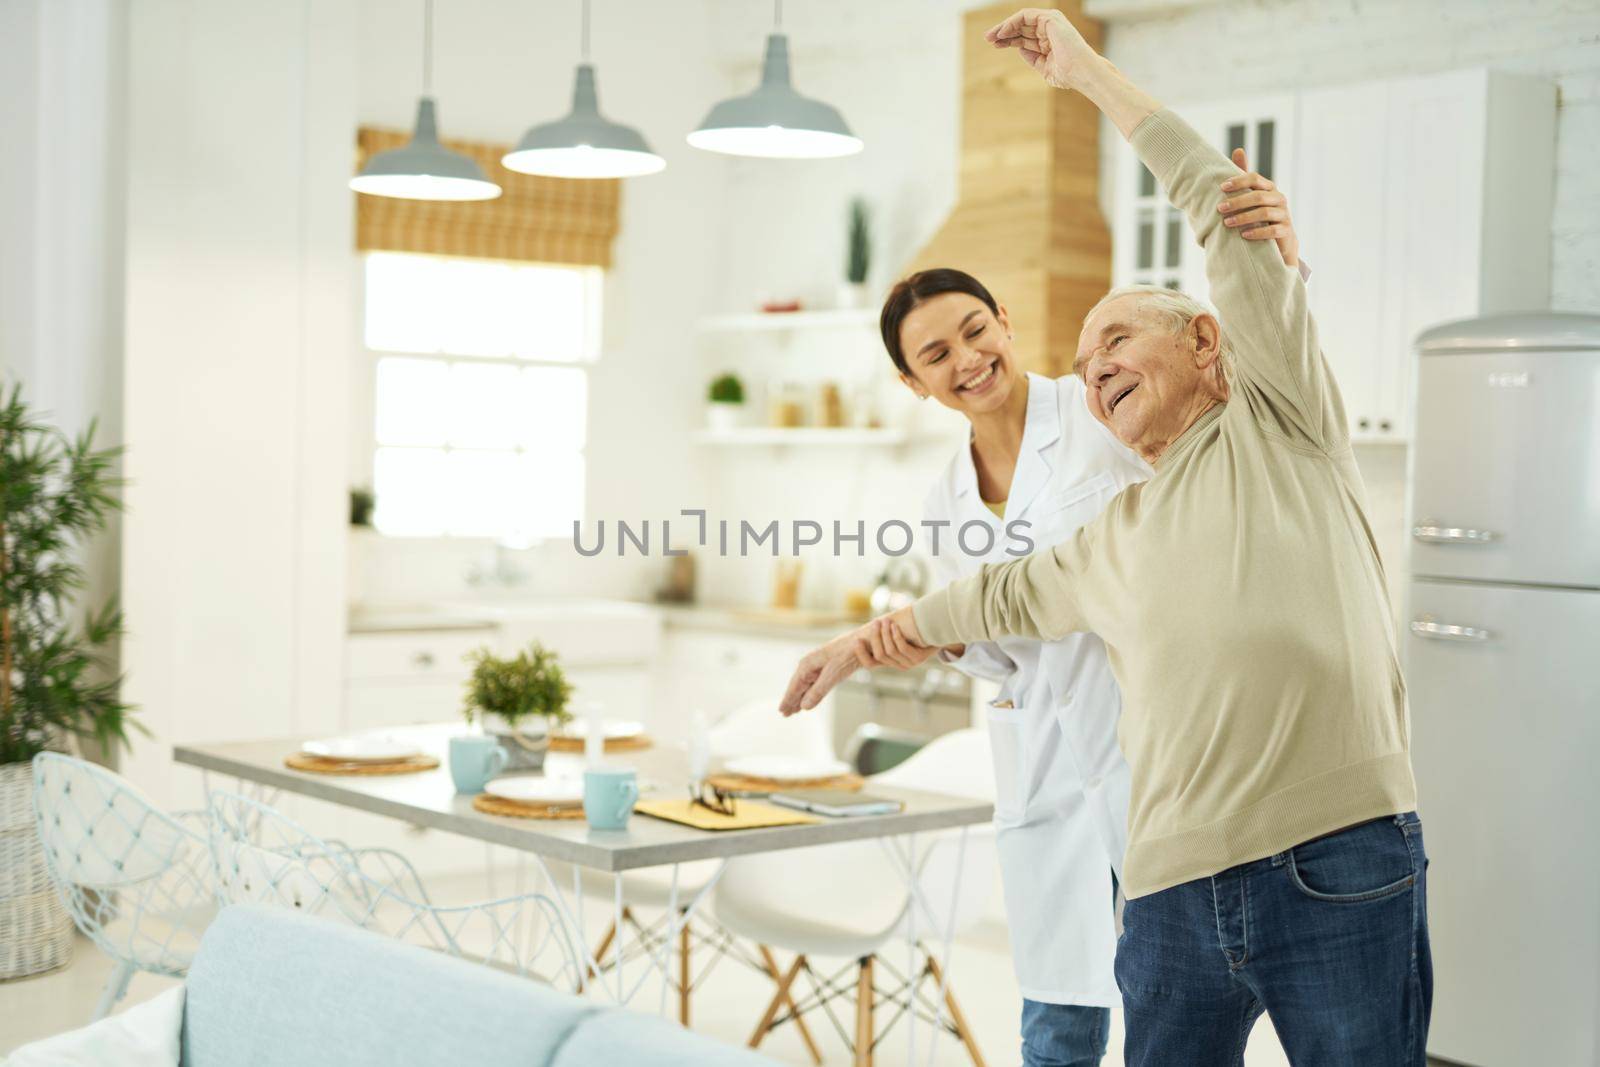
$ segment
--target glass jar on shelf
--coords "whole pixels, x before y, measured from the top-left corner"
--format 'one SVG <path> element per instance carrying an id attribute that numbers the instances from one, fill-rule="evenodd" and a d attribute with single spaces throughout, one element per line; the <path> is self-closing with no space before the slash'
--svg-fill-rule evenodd
<path id="1" fill-rule="evenodd" d="M 768 394 L 769 426 L 776 428 L 798 428 L 806 425 L 805 397 L 805 389 L 795 382 L 784 380 L 776 380 L 769 385 Z"/>

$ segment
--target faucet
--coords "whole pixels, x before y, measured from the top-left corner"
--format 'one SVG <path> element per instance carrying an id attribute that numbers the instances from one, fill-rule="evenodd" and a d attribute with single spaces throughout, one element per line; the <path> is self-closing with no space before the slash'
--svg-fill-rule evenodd
<path id="1" fill-rule="evenodd" d="M 514 564 L 504 544 L 497 541 L 492 548 L 483 553 L 466 568 L 465 579 L 469 587 L 497 586 L 511 588 L 525 584 L 529 576 L 527 571 Z"/>

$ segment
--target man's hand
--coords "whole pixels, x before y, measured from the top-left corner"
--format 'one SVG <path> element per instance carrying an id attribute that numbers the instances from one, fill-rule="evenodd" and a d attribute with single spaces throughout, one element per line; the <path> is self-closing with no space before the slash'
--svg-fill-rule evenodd
<path id="1" fill-rule="evenodd" d="M 1295 232 L 1286 196 L 1268 179 L 1257 173 L 1249 171 L 1246 154 L 1242 148 L 1235 148 L 1231 160 L 1245 173 L 1224 183 L 1221 188 L 1226 198 L 1218 204 L 1218 210 L 1225 216 L 1225 225 L 1239 230 L 1246 240 L 1275 240 L 1285 265 L 1294 268 L 1299 267 L 1298 238 Z"/>
<path id="2" fill-rule="evenodd" d="M 1087 67 L 1099 57 L 1062 12 L 1051 9 L 1023 9 L 987 31 L 984 38 L 998 48 L 1018 48 L 1024 60 L 1053 87 L 1058 89 L 1077 88 Z"/>
<path id="3" fill-rule="evenodd" d="M 805 656 L 795 670 L 778 710 L 785 716 L 815 708 L 830 691 L 858 668 L 894 666 L 904 669 L 917 665 L 938 650 L 923 643 L 910 606 L 867 623 L 855 630 L 836 638 Z"/>

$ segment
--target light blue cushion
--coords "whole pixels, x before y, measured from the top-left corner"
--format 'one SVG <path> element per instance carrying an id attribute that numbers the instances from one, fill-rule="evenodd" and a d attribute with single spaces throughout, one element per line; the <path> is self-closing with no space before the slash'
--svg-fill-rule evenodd
<path id="1" fill-rule="evenodd" d="M 225 908 L 206 933 L 188 976 L 182 1047 L 183 1067 L 249 1067 L 253 1065 L 368 1067 L 460 1063 L 474 1067 L 544 1067 L 583 1018 L 598 1013 L 598 1007 L 533 982 L 351 927 L 283 910 L 243 905 Z"/>
<path id="2" fill-rule="evenodd" d="M 717 1042 L 645 1014 L 600 1006 L 517 977 L 340 924 L 281 909 L 238 904 L 224 909 L 205 935 L 188 975 L 182 1039 L 182 1067 L 417 1067 L 456 1063 L 470 1067 L 593 1067 L 615 1064 L 642 1067 L 770 1067 L 772 1062 L 748 1050 Z"/>
<path id="3" fill-rule="evenodd" d="M 559 1048 L 550 1067 L 595 1067 L 617 1065 L 679 1065 L 691 1067 L 774 1067 L 774 1062 L 746 1048 L 714 1041 L 659 1018 L 625 1010 L 607 1009 L 582 1020 L 575 1031 Z"/>

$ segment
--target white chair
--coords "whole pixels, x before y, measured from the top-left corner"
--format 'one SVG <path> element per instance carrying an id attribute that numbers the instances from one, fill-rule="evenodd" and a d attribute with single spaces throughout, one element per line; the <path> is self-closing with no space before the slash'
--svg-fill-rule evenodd
<path id="1" fill-rule="evenodd" d="M 532 976 L 562 989 L 577 990 L 581 977 L 577 956 L 555 904 L 542 894 L 523 894 L 466 906 L 434 905 L 408 860 L 389 849 L 352 849 L 314 836 L 277 810 L 245 796 L 218 791 L 211 795 L 211 850 L 220 900 L 226 904 L 254 903 L 289 908 L 347 923 L 522 976 Z"/>
<path id="2" fill-rule="evenodd" d="M 880 997 L 900 1006 L 890 1024 L 908 1009 L 934 1020 L 962 1041 L 975 1064 L 982 1067 L 981 1052 L 930 945 L 947 931 L 958 934 L 980 918 L 991 890 L 997 859 L 991 827 L 970 828 L 963 849 L 959 830 L 938 834 L 919 859 L 918 880 L 925 906 L 916 906 L 906 885 L 893 842 L 855 842 L 732 859 L 713 895 L 716 922 L 738 936 L 796 954 L 748 1044 L 755 1048 L 772 1029 L 820 1007 L 832 1016 L 831 1001 L 855 993 L 855 1025 L 850 1043 L 857 1064 L 870 1064 L 873 1049 L 883 1038 L 873 1015 Z M 893 769 L 869 779 L 868 790 L 877 784 L 990 800 L 995 796 L 987 732 L 967 728 L 939 737 Z M 930 979 L 944 994 L 944 1009 L 932 1018 L 919 1005 L 922 984 Z M 908 930 L 919 936 L 910 974 L 899 971 Z M 810 962 L 815 957 L 847 960 L 835 973 L 819 976 Z M 795 997 L 801 976 L 812 986 L 809 995 Z M 880 971 L 891 980 L 886 993 Z"/>
<path id="3" fill-rule="evenodd" d="M 730 758 L 761 755 L 786 755 L 820 759 L 833 759 L 830 718 L 825 705 L 809 715 L 784 718 L 771 700 L 758 700 L 737 707 L 710 724 L 709 746 L 713 764 Z M 765 945 L 756 944 L 753 952 L 701 912 L 680 927 L 676 949 L 678 960 L 677 977 L 670 983 L 678 994 L 680 1023 L 690 1026 L 692 993 L 724 956 L 731 956 L 777 981 L 780 977 L 775 959 Z M 622 921 L 632 929 L 637 953 L 649 950 L 671 919 L 673 867 L 665 866 L 627 871 L 622 876 Z M 708 885 L 722 861 L 712 860 L 678 865 L 677 899 L 680 912 Z M 577 873 L 584 891 L 610 901 L 615 891 L 614 875 L 583 868 Z M 620 944 L 615 918 L 608 925 L 592 956 L 603 965 L 614 944 Z M 550 875 L 564 887 L 574 884 L 571 866 L 546 860 Z M 817 1064 L 822 1058 L 803 1020 L 798 1027 Z M 693 961 L 697 945 L 711 952 L 696 975 Z M 645 909 L 658 914 L 641 919 L 637 913 Z"/>
<path id="4" fill-rule="evenodd" d="M 200 939 L 217 911 L 206 834 L 207 820 L 205 811 L 164 813 L 129 781 L 95 764 L 57 753 L 41 753 L 33 759 L 33 800 L 37 830 L 43 844 L 46 866 L 78 929 L 117 962 L 94 1008 L 93 1020 L 103 1018 L 121 1000 L 135 970 L 181 978 L 187 973 Z"/>

